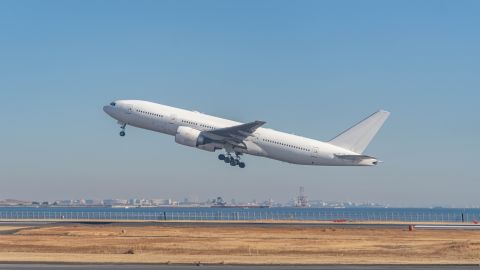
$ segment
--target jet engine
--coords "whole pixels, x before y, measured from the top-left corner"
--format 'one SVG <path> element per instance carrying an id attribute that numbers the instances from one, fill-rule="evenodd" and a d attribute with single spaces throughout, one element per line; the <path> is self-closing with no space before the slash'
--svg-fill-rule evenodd
<path id="1" fill-rule="evenodd" d="M 209 139 L 202 135 L 202 131 L 194 129 L 189 127 L 183 126 L 179 126 L 176 133 L 175 138 L 175 142 L 182 145 L 193 147 L 212 152 L 219 148 L 215 147 L 215 145 L 209 143 Z"/>

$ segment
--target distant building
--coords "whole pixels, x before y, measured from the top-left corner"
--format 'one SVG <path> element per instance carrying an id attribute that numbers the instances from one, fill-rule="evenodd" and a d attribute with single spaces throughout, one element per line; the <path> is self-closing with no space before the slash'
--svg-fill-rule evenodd
<path id="1" fill-rule="evenodd" d="M 217 197 L 217 198 L 212 200 L 212 204 L 215 206 L 225 206 L 227 204 L 223 199 L 222 197 Z"/>
<path id="2" fill-rule="evenodd" d="M 104 199 L 103 201 L 103 205 L 108 206 L 112 206 L 127 205 L 128 201 L 124 199 Z"/>
<path id="3" fill-rule="evenodd" d="M 307 196 L 303 193 L 305 193 L 304 187 L 300 187 L 299 190 L 299 194 L 295 203 L 295 207 L 309 207 L 311 206 L 308 202 Z"/>
<path id="4" fill-rule="evenodd" d="M 58 200 L 54 202 L 55 205 L 62 206 L 71 206 L 75 203 L 74 202 L 73 200 Z M 42 203 L 43 204 L 46 202 Z"/>
<path id="5" fill-rule="evenodd" d="M 90 206 L 96 206 L 103 205 L 103 202 L 100 200 L 90 199 L 86 199 L 85 201 L 85 205 Z"/>
<path id="6" fill-rule="evenodd" d="M 160 198 L 156 199 L 152 199 L 151 201 L 152 205 L 157 206 L 163 206 L 168 205 L 168 206 L 173 204 L 173 203 L 172 199 L 165 199 Z"/>
<path id="7" fill-rule="evenodd" d="M 32 203 L 28 201 L 24 201 L 13 199 L 0 199 L 0 205 L 3 206 L 8 206 L 25 205 L 29 205 Z"/>

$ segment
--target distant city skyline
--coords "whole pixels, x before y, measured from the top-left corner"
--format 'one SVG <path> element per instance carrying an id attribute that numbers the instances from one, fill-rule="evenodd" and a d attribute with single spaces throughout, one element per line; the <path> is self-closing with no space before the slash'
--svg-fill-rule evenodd
<path id="1" fill-rule="evenodd" d="M 373 201 L 352 201 L 324 200 L 320 198 L 315 198 L 311 199 L 306 195 L 297 194 L 296 196 L 284 201 L 277 201 L 270 198 L 261 198 L 245 201 L 234 198 L 224 198 L 220 195 L 214 198 L 187 198 L 189 197 L 179 198 L 168 197 L 160 198 L 147 198 L 143 197 L 129 198 L 79 198 L 44 200 L 19 200 L 12 198 L 0 198 L 0 206 L 4 205 L 17 206 L 25 205 L 72 206 L 142 206 L 146 207 L 155 206 L 176 206 L 207 207 L 212 205 L 219 204 L 230 206 L 259 206 L 282 207 L 300 207 L 323 208 L 340 208 L 363 207 L 397 208 L 402 206 L 386 204 Z M 480 208 L 480 204 L 476 205 L 460 205 L 434 204 L 420 207 L 433 208 L 439 207 L 448 208 Z"/>
<path id="2" fill-rule="evenodd" d="M 82 198 L 78 199 L 63 199 L 50 201 L 46 200 L 32 201 L 25 201 L 13 199 L 0 199 L 0 206 L 67 206 L 127 206 L 150 207 L 158 206 L 197 207 L 226 206 L 239 206 L 252 207 L 257 206 L 280 207 L 321 208 L 337 208 L 360 207 L 389 207 L 389 205 L 384 205 L 374 202 L 329 201 L 325 201 L 318 199 L 302 201 L 305 204 L 300 204 L 297 197 L 287 201 L 275 201 L 271 199 L 256 199 L 249 201 L 243 201 L 232 198 L 228 199 L 218 196 L 219 197 L 197 200 L 191 200 L 187 198 L 180 199 L 176 198 L 119 198 L 97 199 Z"/>
<path id="3" fill-rule="evenodd" d="M 480 2 L 474 1 L 190 1 L 0 1 L 0 117 L 2 121 L 0 167 L 0 197 L 24 200 L 54 200 L 64 198 L 215 198 L 219 195 L 247 202 L 260 197 L 287 202 L 300 186 L 306 186 L 308 197 L 330 201 L 371 201 L 400 207 L 446 205 L 462 207 L 480 204 L 480 182 L 477 153 L 480 148 L 479 102 L 480 68 Z M 127 127 L 128 136 L 120 139 L 118 125 L 102 112 L 102 106 L 116 99 L 143 99 L 244 122 L 262 120 L 267 122 L 266 127 L 326 141 L 378 109 L 391 110 L 392 115 L 364 154 L 373 154 L 385 162 L 373 168 L 302 167 L 253 157 L 245 157 L 249 166 L 244 170 L 234 170 L 216 161 L 216 155 L 175 144 L 172 137 Z"/>

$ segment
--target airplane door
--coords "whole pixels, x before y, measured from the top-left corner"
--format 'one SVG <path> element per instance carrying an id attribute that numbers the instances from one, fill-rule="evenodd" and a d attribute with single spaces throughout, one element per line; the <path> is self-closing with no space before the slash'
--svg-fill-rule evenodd
<path id="1" fill-rule="evenodd" d="M 176 115 L 175 114 L 171 114 L 169 120 L 169 124 L 175 124 L 176 120 Z"/>
<path id="2" fill-rule="evenodd" d="M 175 114 L 171 114 L 168 119 L 168 125 L 167 123 L 168 128 L 168 132 L 173 135 L 176 134 L 177 130 L 177 123 L 176 125 L 177 120 L 177 116 Z"/>
<path id="3" fill-rule="evenodd" d="M 319 148 L 317 147 L 312 147 L 311 161 L 312 165 L 315 164 L 316 164 L 320 161 L 318 161 L 319 157 Z"/>
<path id="4" fill-rule="evenodd" d="M 128 121 L 130 121 L 134 120 L 133 117 L 134 116 L 133 111 L 133 105 L 129 104 L 126 104 L 126 110 L 124 111 L 125 117 L 125 119 Z"/>
<path id="5" fill-rule="evenodd" d="M 128 104 L 127 107 L 127 112 L 125 112 L 129 115 L 131 115 L 133 112 L 133 106 L 130 104 Z"/>

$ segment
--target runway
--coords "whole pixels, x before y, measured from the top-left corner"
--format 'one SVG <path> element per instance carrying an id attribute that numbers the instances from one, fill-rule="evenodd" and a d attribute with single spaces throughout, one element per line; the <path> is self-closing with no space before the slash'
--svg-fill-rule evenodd
<path id="1" fill-rule="evenodd" d="M 480 269 L 480 266 L 470 265 L 453 265 L 449 266 L 443 265 L 427 265 L 423 266 L 405 265 L 385 265 L 381 266 L 375 265 L 336 265 L 314 266 L 263 266 L 241 265 L 237 266 L 209 265 L 133 265 L 78 265 L 44 264 L 0 264 L 0 270 L 24 270 L 43 269 L 66 270 L 121 270 L 148 270 L 152 269 L 167 270 L 191 270 L 195 269 L 214 270 L 247 270 L 251 269 L 260 270 L 339 270 L 351 270 L 355 269 L 364 270 L 401 270 L 405 269 L 414 270 L 432 270 L 436 269 L 449 270 L 461 270 Z"/>

